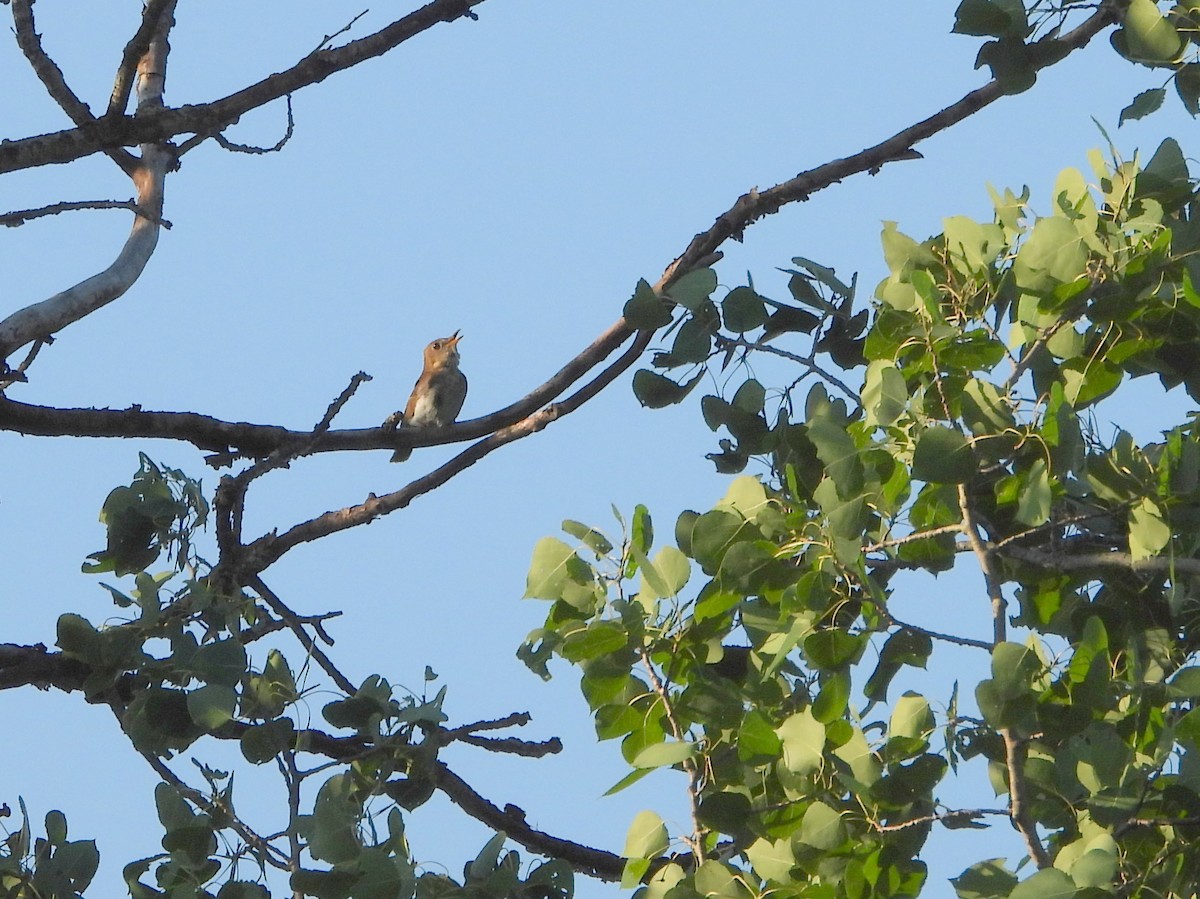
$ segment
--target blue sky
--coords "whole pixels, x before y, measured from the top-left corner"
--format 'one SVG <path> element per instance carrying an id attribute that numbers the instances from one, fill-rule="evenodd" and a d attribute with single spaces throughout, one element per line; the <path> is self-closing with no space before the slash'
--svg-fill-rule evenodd
<path id="1" fill-rule="evenodd" d="M 617 317 L 639 277 L 651 281 L 740 194 L 873 144 L 985 83 L 972 67 L 979 40 L 949 34 L 955 3 L 858 3 L 488 0 L 475 22 L 460 19 L 295 96 L 296 135 L 281 154 L 236 157 L 209 143 L 190 153 L 166 186 L 167 231 L 142 278 L 124 298 L 60 334 L 12 397 L 39 404 L 195 411 L 227 419 L 309 428 L 357 370 L 372 374 L 336 424 L 368 428 L 405 402 L 428 340 L 463 329 L 462 364 L 471 384 L 464 419 L 507 405 L 547 378 Z M 419 691 L 426 664 L 449 686 L 447 709 L 455 724 L 530 710 L 526 738 L 563 737 L 565 753 L 536 763 L 454 746 L 445 759 L 496 804 L 517 803 L 539 829 L 619 852 L 631 817 L 646 807 L 685 827 L 683 779 L 666 771 L 611 799 L 600 795 L 626 772 L 615 744 L 597 745 L 572 671 L 542 685 L 513 655 L 546 609 L 520 598 L 532 545 L 568 517 L 612 528 L 611 506 L 648 505 L 664 535 L 682 508 L 708 508 L 728 485 L 702 456 L 716 446 L 694 402 L 655 413 L 638 407 L 625 378 L 574 415 L 490 457 L 399 514 L 292 552 L 264 578 L 293 607 L 309 613 L 340 609 L 332 654 L 355 682 L 374 672 Z M 1189 153 L 1192 123 L 1172 96 L 1163 112 L 1117 131 L 1117 114 L 1134 94 L 1163 80 L 1116 57 L 1104 37 L 1040 78 L 1037 86 L 920 145 L 925 158 L 854 177 L 753 227 L 717 268 L 723 285 L 739 285 L 751 270 L 762 293 L 783 295 L 790 256 L 815 258 L 869 289 L 884 275 L 878 235 L 885 219 L 923 239 L 948 215 L 990 216 L 986 186 L 1030 187 L 1044 208 L 1056 173 L 1103 143 L 1094 116 L 1128 157 L 1173 134 Z M 96 516 L 108 490 L 129 480 L 140 452 L 216 484 L 197 450 L 169 443 L 30 438 L 0 433 L 0 641 L 53 644 L 56 616 L 70 609 L 100 624 L 118 611 L 79 563 L 105 539 Z M 97 889 L 120 892 L 120 865 L 158 850 L 150 768 L 129 750 L 109 713 L 72 696 L 23 690 L 0 694 L 0 803 L 23 795 L 35 817 L 61 807 L 76 838 L 97 837 L 104 860 Z M 356 3 L 205 2 L 180 4 L 167 77 L 167 103 L 203 102 L 286 67 L 362 11 Z M 446 447 L 419 451 L 403 466 L 389 466 L 386 451 L 317 456 L 258 481 L 247 502 L 247 534 L 260 533 L 403 486 L 455 452 Z M 107 265 L 126 235 L 126 212 L 88 212 L 46 219 L 0 234 L 4 313 L 52 294 Z M 35 7 L 45 46 L 86 101 L 101 106 L 141 4 L 126 0 L 99 8 L 44 2 Z M 132 195 L 128 182 L 106 158 L 5 176 L 0 210 Z M 67 126 L 8 37 L 0 43 L 0 120 L 9 139 Z M 416 814 L 409 833 L 415 856 L 457 874 L 488 834 L 439 799 Z M 970 580 L 941 579 L 900 604 L 898 615 L 935 626 L 949 617 L 977 635 L 989 632 L 987 601 Z M 950 892 L 936 883 L 982 857 L 1022 852 L 1004 824 L 978 835 L 937 831 L 927 851 L 933 896 Z M 280 102 L 248 116 L 228 134 L 239 142 L 274 144 L 285 124 Z M 282 799 L 270 772 L 239 772 L 236 798 L 251 810 Z M 361 36 L 411 7 L 389 3 L 364 15 L 349 36 Z M 234 754 L 197 747 L 174 767 L 195 782 L 187 756 L 232 766 Z M 915 676 L 911 685 L 945 699 L 953 672 Z M 580 881 L 581 896 L 611 895 L 616 889 Z M 994 805 L 985 783 L 972 801 Z M 310 699 L 314 718 L 328 697 Z M 1138 427 L 1157 427 L 1141 410 Z"/>

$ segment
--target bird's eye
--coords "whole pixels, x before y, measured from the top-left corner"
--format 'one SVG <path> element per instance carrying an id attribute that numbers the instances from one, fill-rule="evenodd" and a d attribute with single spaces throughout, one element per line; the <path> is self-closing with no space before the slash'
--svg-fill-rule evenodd
<path id="1" fill-rule="evenodd" d="M 435 341 L 432 345 L 435 350 L 439 350 L 443 347 L 441 341 Z"/>

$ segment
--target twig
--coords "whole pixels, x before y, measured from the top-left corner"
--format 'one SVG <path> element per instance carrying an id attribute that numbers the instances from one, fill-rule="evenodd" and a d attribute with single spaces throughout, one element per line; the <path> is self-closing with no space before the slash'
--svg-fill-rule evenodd
<path id="1" fill-rule="evenodd" d="M 960 534 L 963 529 L 959 522 L 922 531 L 916 531 L 903 537 L 888 539 L 862 548 L 862 553 L 876 552 L 886 548 L 890 548 L 929 538 L 946 534 Z"/>
<path id="2" fill-rule="evenodd" d="M 930 638 L 963 646 L 983 649 L 990 652 L 994 645 L 987 641 L 947 634 L 935 631 L 899 620 L 887 608 L 879 607 L 879 611 L 887 624 L 926 635 Z"/>
<path id="3" fill-rule="evenodd" d="M 287 788 L 288 802 L 288 822 L 287 835 L 289 847 L 289 869 L 293 874 L 301 870 L 301 856 L 302 848 L 299 837 L 300 793 L 302 778 L 295 765 L 295 752 L 293 750 L 277 754 L 276 761 Z M 293 891 L 293 899 L 304 899 L 302 891 Z"/>
<path id="4" fill-rule="evenodd" d="M 1004 742 L 1009 786 L 1009 815 L 1014 826 L 1022 836 L 1031 857 L 1039 869 L 1048 868 L 1052 862 L 1037 833 L 1036 823 L 1030 816 L 1026 801 L 1026 785 L 1024 767 L 1028 747 L 1012 727 L 1003 727 L 998 730 Z M 986 589 L 991 603 L 995 646 L 1006 640 L 1006 613 L 1007 603 L 1003 596 L 1000 579 L 996 570 L 992 549 L 986 545 L 980 533 L 966 487 L 960 484 L 958 488 L 959 505 L 962 516 L 962 529 L 975 555 L 984 576 Z"/>
<path id="5" fill-rule="evenodd" d="M 702 824 L 700 817 L 700 806 L 703 775 L 693 758 L 689 756 L 683 760 L 681 764 L 688 778 L 688 791 L 693 830 L 692 836 L 682 838 L 691 848 L 697 864 L 703 864 L 705 860 L 705 836 L 709 830 Z M 662 703 L 673 736 L 681 743 L 690 742 L 677 720 L 669 693 L 650 659 L 644 647 L 637 651 L 647 672 L 653 689 Z"/>
<path id="6" fill-rule="evenodd" d="M 361 371 L 352 376 L 348 384 L 329 406 L 321 419 L 305 437 L 288 444 L 282 444 L 271 453 L 235 476 L 222 478 L 214 498 L 214 508 L 216 524 L 216 536 L 220 553 L 220 562 L 236 580 L 236 570 L 239 564 L 242 547 L 242 525 L 246 492 L 253 481 L 269 472 L 289 465 L 292 460 L 308 452 L 329 429 L 333 419 L 363 383 L 371 380 L 370 376 Z"/>
<path id="7" fill-rule="evenodd" d="M 718 349 L 736 348 L 740 347 L 750 351 L 759 351 L 778 356 L 800 364 L 838 389 L 853 402 L 857 403 L 860 398 L 859 394 L 851 389 L 841 380 L 824 369 L 816 363 L 814 354 L 803 356 L 761 341 L 751 342 L 742 337 L 732 338 L 722 335 L 716 335 L 714 342 Z"/>
<path id="8" fill-rule="evenodd" d="M 34 341 L 24 359 L 15 369 L 7 368 L 6 364 L 0 362 L 0 370 L 4 370 L 0 377 L 0 391 L 17 382 L 27 382 L 28 379 L 26 373 L 40 352 L 42 347 L 52 342 L 52 338 Z"/>
<path id="9" fill-rule="evenodd" d="M 606 881 L 620 881 L 625 861 L 619 856 L 609 852 L 552 836 L 529 826 L 522 811 L 511 805 L 502 810 L 483 797 L 442 762 L 438 761 L 433 764 L 433 771 L 438 788 L 467 814 L 497 831 L 504 831 L 509 839 L 534 852 L 565 861 L 576 871 Z"/>
<path id="10" fill-rule="evenodd" d="M 365 9 L 350 20 L 346 25 L 334 33 L 325 35 L 321 41 L 311 52 L 316 53 L 327 48 L 333 39 L 345 33 L 349 32 L 357 21 L 367 14 L 369 10 Z"/>
<path id="11" fill-rule="evenodd" d="M 150 753 L 142 752 L 140 754 L 164 781 L 174 787 L 179 793 L 214 817 L 225 817 L 230 823 L 230 827 L 250 846 L 258 851 L 260 857 L 267 863 L 280 870 L 290 870 L 283 853 L 250 828 L 235 815 L 232 808 L 223 804 L 218 806 L 210 801 L 199 791 L 189 786 L 160 759 Z"/>
<path id="12" fill-rule="evenodd" d="M 284 136 L 272 147 L 264 148 L 232 142 L 219 131 L 211 135 L 222 148 L 232 152 L 238 152 L 253 155 L 261 155 L 280 151 L 292 138 L 294 131 L 294 122 L 292 104 L 292 95 L 288 93 L 286 97 L 287 113 L 287 125 Z M 182 147 L 177 155 L 182 155 L 184 151 Z"/>
<path id="13" fill-rule="evenodd" d="M 279 618 L 286 622 L 305 649 L 343 692 L 350 696 L 356 695 L 357 689 L 339 670 L 305 630 L 297 615 L 272 591 L 268 588 L 259 576 L 255 575 L 248 584 L 255 590 L 272 609 Z"/>
<path id="14" fill-rule="evenodd" d="M 254 642 L 268 635 L 291 627 L 290 622 L 277 618 L 273 618 L 241 631 L 238 638 L 245 644 Z M 340 611 L 333 611 L 317 615 L 307 616 L 295 616 L 294 620 L 298 623 L 312 627 L 326 645 L 334 646 L 334 641 L 323 628 L 323 622 L 332 618 L 339 617 L 344 613 Z"/>
<path id="15" fill-rule="evenodd" d="M 110 200 L 82 201 L 66 201 L 37 208 L 0 214 L 0 225 L 7 227 L 18 227 L 31 220 L 45 216 L 56 215 L 68 211 L 89 210 L 126 209 L 144 217 L 169 230 L 172 226 L 171 222 L 159 217 L 151 210 L 144 209 L 133 199 L 124 201 Z"/>

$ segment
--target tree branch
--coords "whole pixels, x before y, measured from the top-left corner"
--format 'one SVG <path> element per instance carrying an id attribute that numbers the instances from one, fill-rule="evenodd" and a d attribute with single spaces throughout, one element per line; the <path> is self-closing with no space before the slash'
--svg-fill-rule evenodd
<path id="1" fill-rule="evenodd" d="M 471 9 L 485 0 L 434 0 L 375 33 L 336 48 L 315 50 L 284 72 L 274 74 L 238 92 L 206 104 L 190 105 L 131 116 L 110 115 L 82 127 L 0 144 L 0 173 L 44 165 L 70 162 L 110 148 L 167 141 L 183 133 L 203 134 L 218 131 L 237 121 L 245 113 L 325 79 L 331 75 L 382 55 L 437 24 L 471 16 Z"/>
<path id="2" fill-rule="evenodd" d="M 173 5 L 174 0 L 146 0 L 142 15 L 142 23 L 124 49 L 121 61 L 114 79 L 114 84 L 106 115 L 108 117 L 118 117 L 124 114 L 127 108 L 139 60 L 145 55 L 161 18 L 167 7 Z"/>
<path id="3" fill-rule="evenodd" d="M 435 762 L 434 771 L 437 787 L 467 814 L 497 831 L 503 831 L 507 837 L 525 848 L 545 856 L 564 860 L 577 872 L 606 881 L 620 881 L 625 859 L 615 854 L 559 838 L 533 828 L 526 822 L 524 810 L 509 804 L 502 810 L 483 797 L 442 762 Z"/>
<path id="4" fill-rule="evenodd" d="M 125 201 L 107 200 L 85 201 L 70 201 L 53 204 L 33 209 L 23 210 L 0 214 L 0 226 L 9 227 L 18 227 L 33 219 L 70 211 L 87 210 L 126 209 L 144 217 L 153 219 L 153 213 L 149 210 L 140 207 L 135 199 Z M 156 223 L 169 230 L 173 224 L 159 217 Z"/>
<path id="5" fill-rule="evenodd" d="M 141 148 L 141 157 L 127 170 L 135 186 L 137 206 L 146 213 L 136 215 L 131 232 L 117 258 L 107 269 L 48 299 L 21 309 L 0 321 L 0 360 L 26 344 L 50 337 L 61 328 L 78 320 L 121 296 L 135 283 L 156 247 L 163 209 L 163 194 L 166 172 L 173 163 L 172 155 L 156 143 L 145 143 Z M 138 101 L 139 113 L 161 106 L 163 82 L 168 50 L 167 33 L 173 21 L 174 0 L 169 0 L 146 52 L 139 64 L 142 75 Z M 14 13 L 19 28 L 32 29 L 31 12 L 28 23 L 23 22 L 18 7 L 29 10 L 30 0 L 15 0 Z"/>
<path id="6" fill-rule="evenodd" d="M 45 52 L 40 37 L 36 32 L 32 7 L 33 0 L 12 0 L 13 16 L 17 42 L 29 63 L 53 100 L 58 104 L 77 127 L 92 126 L 97 120 L 89 108 L 74 92 L 67 83 L 61 70 Z M 136 158 L 120 147 L 111 147 L 104 150 L 126 174 L 132 176 L 137 164 Z"/>

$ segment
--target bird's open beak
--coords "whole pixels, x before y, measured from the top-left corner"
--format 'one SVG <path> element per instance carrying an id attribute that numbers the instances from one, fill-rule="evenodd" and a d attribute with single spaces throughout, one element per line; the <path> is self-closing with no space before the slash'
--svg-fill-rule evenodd
<path id="1" fill-rule="evenodd" d="M 458 343 L 462 338 L 461 330 L 456 330 L 450 339 L 450 343 L 456 347 Z"/>

